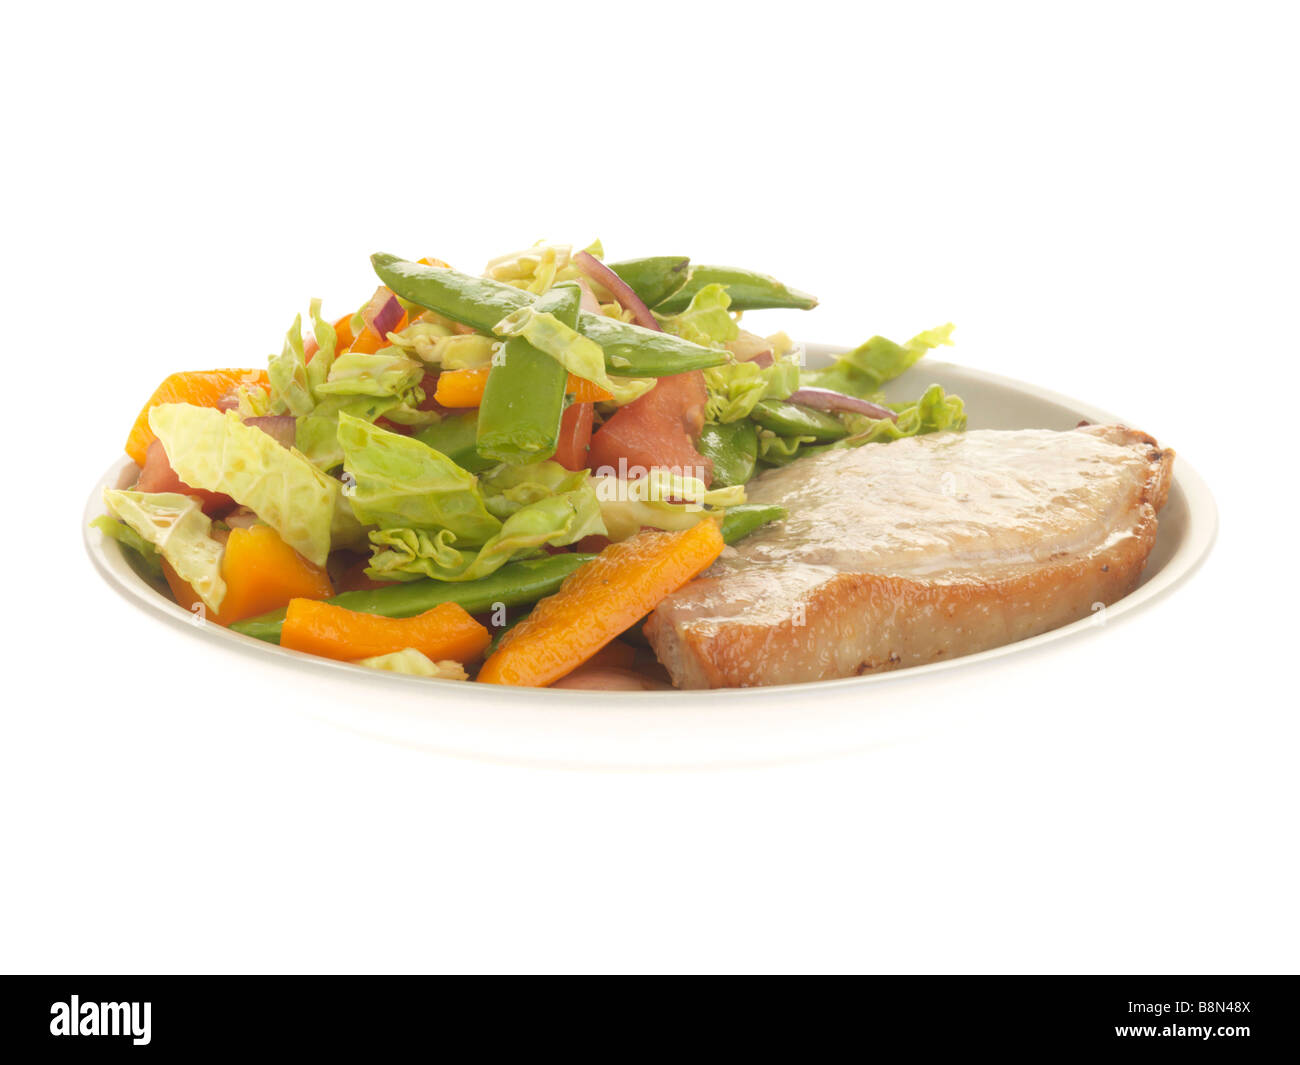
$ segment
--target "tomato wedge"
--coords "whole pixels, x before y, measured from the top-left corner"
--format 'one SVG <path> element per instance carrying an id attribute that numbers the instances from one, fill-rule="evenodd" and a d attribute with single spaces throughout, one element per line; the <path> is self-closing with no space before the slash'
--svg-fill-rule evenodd
<path id="1" fill-rule="evenodd" d="M 618 410 L 592 437 L 587 464 L 593 469 L 632 478 L 642 475 L 652 467 L 668 468 L 684 476 L 699 477 L 707 486 L 712 480 L 712 462 L 696 450 L 695 443 L 704 424 L 707 391 L 701 371 L 690 372 L 659 378 L 655 387 L 643 396 Z"/>

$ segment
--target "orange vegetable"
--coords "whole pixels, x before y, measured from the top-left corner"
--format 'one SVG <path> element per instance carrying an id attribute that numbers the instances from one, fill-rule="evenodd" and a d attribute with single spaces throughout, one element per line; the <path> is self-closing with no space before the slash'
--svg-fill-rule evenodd
<path id="1" fill-rule="evenodd" d="M 395 652 L 411 646 L 434 661 L 449 660 L 464 663 L 478 659 L 491 641 L 491 634 L 456 603 L 444 603 L 422 614 L 406 618 L 390 618 L 358 612 L 309 599 L 294 599 L 289 603 L 281 635 L 281 646 L 334 659 L 349 661 Z"/>
<path id="2" fill-rule="evenodd" d="M 435 397 L 436 403 L 449 408 L 470 408 L 480 406 L 483 396 L 490 367 L 444 371 L 438 376 Z"/>
<path id="3" fill-rule="evenodd" d="M 231 529 L 222 558 L 221 573 L 227 588 L 219 613 L 207 619 L 226 626 L 240 620 L 284 607 L 293 599 L 327 598 L 335 594 L 326 572 L 305 559 L 281 539 L 274 529 L 264 524 L 248 528 Z M 200 599 L 190 586 L 180 578 L 170 566 L 164 563 L 164 574 L 177 602 L 186 609 L 193 610 Z"/>
<path id="4" fill-rule="evenodd" d="M 440 405 L 450 408 L 480 407 L 491 367 L 485 366 L 476 368 L 445 371 L 439 375 L 435 399 Z M 566 392 L 575 395 L 575 403 L 590 403 L 611 400 L 613 395 L 595 383 L 569 374 L 566 385 Z"/>
<path id="5" fill-rule="evenodd" d="M 672 592 L 679 588 L 719 557 L 724 545 L 718 523 L 705 519 L 685 531 L 670 533 L 645 531 L 603 550 L 596 558 L 569 575 L 557 593 L 539 602 L 530 614 L 503 637 L 496 652 L 488 658 L 477 678 L 481 682 L 540 687 L 549 685 L 583 664 Z"/>
<path id="6" fill-rule="evenodd" d="M 126 441 L 125 452 L 139 465 L 144 465 L 149 444 L 156 438 L 148 423 L 148 413 L 153 406 L 166 403 L 186 403 L 206 407 L 214 407 L 241 384 L 254 384 L 265 388 L 269 386 L 266 370 L 238 369 L 218 369 L 220 370 L 182 372 L 169 375 L 158 387 L 138 415 Z"/>

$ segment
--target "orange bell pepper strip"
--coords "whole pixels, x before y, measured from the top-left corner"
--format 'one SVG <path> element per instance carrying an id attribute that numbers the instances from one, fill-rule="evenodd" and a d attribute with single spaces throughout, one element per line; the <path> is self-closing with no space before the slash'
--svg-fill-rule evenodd
<path id="1" fill-rule="evenodd" d="M 221 573 L 226 585 L 226 593 L 217 615 L 204 615 L 212 621 L 225 627 L 240 620 L 284 607 L 294 598 L 328 598 L 334 594 L 330 579 L 324 570 L 308 561 L 281 539 L 274 529 L 265 525 L 231 529 L 221 561 Z M 164 575 L 178 603 L 187 610 L 194 611 L 201 600 L 188 583 L 182 580 L 168 564 L 164 563 Z"/>
<path id="2" fill-rule="evenodd" d="M 156 405 L 167 403 L 186 403 L 206 407 L 215 407 L 242 383 L 269 388 L 266 370 L 240 369 L 218 369 L 220 370 L 180 372 L 169 375 L 157 388 L 141 410 L 130 431 L 125 446 L 126 453 L 140 466 L 144 467 L 148 445 L 156 438 L 148 423 L 148 412 Z"/>
<path id="3" fill-rule="evenodd" d="M 309 599 L 294 599 L 288 605 L 280 641 L 282 647 L 343 661 L 350 661 L 396 652 L 408 647 L 415 648 L 433 661 L 452 660 L 463 664 L 478 659 L 491 641 L 490 632 L 456 603 L 443 603 L 424 613 L 406 618 L 391 618 L 348 610 L 338 606 Z"/>
<path id="4" fill-rule="evenodd" d="M 593 560 L 571 574 L 555 594 L 540 601 L 531 613 L 503 637 L 496 651 L 487 659 L 477 678 L 484 683 L 545 687 L 582 665 L 665 598 L 710 565 L 725 547 L 718 524 L 707 518 L 688 529 L 673 533 L 643 531 L 625 541 L 610 545 Z"/>
<path id="5" fill-rule="evenodd" d="M 491 366 L 484 366 L 475 368 L 445 371 L 439 374 L 435 396 L 437 403 L 447 408 L 471 408 L 481 406 Z M 613 395 L 595 383 L 569 374 L 566 384 L 566 392 L 575 396 L 575 402 L 587 404 L 611 400 Z"/>

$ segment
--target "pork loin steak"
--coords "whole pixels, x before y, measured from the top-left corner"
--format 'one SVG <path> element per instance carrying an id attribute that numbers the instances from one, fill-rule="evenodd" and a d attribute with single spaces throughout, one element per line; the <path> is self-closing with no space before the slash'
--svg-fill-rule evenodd
<path id="1" fill-rule="evenodd" d="M 1048 631 L 1122 598 L 1135 587 L 1157 534 L 1157 512 L 1166 501 L 1174 454 L 1144 434 L 1116 426 L 1093 426 L 1065 432 L 1040 430 L 945 433 L 822 453 L 760 476 L 748 488 L 750 502 L 783 504 L 789 515 L 730 547 L 708 571 L 661 602 L 643 629 L 676 686 L 686 688 L 754 686 L 823 680 L 917 665 L 988 649 Z"/>

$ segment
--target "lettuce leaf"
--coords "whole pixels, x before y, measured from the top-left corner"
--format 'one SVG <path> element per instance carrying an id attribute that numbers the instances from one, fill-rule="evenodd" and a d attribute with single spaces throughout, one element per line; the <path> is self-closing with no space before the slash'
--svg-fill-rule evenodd
<path id="1" fill-rule="evenodd" d="M 327 378 L 314 388 L 318 403 L 325 396 L 349 396 L 362 395 L 380 398 L 401 396 L 417 386 L 424 376 L 424 365 L 418 360 L 408 356 L 395 347 L 389 347 L 375 353 L 344 353 L 333 362 Z"/>
<path id="2" fill-rule="evenodd" d="M 183 482 L 196 488 L 224 493 L 250 509 L 279 533 L 282 539 L 314 564 L 324 565 L 332 543 L 354 542 L 360 527 L 342 503 L 341 485 L 318 468 L 297 449 L 285 448 L 263 430 L 245 425 L 236 413 L 182 404 L 161 404 L 151 409 L 148 423 L 162 443 L 170 463 Z"/>
<path id="3" fill-rule="evenodd" d="M 494 332 L 503 337 L 521 336 L 540 351 L 550 355 L 575 376 L 594 382 L 612 394 L 616 405 L 625 405 L 649 391 L 657 383 L 655 378 L 634 378 L 611 376 L 606 371 L 604 352 L 598 344 L 566 325 L 552 314 L 538 311 L 532 306 L 525 306 L 505 318 L 494 327 Z"/>
<path id="4" fill-rule="evenodd" d="M 726 507 L 743 504 L 746 500 L 744 487 L 740 485 L 710 490 L 702 481 L 691 477 L 683 477 L 663 468 L 652 468 L 647 476 L 631 480 L 605 475 L 594 478 L 595 489 L 607 535 L 612 541 L 622 541 L 644 527 L 675 531 L 691 527 L 704 517 L 721 514 Z"/>
<path id="5" fill-rule="evenodd" d="M 963 401 L 959 396 L 946 394 L 941 385 L 933 384 L 915 402 L 889 405 L 898 415 L 897 422 L 887 419 L 873 419 L 864 415 L 844 414 L 843 419 L 852 434 L 832 447 L 852 447 L 871 442 L 885 442 L 907 437 L 942 431 L 964 431 L 967 421 Z"/>
<path id="6" fill-rule="evenodd" d="M 116 540 L 135 555 L 150 578 L 161 578 L 163 574 L 160 553 L 155 545 L 146 540 L 129 525 L 108 515 L 101 515 L 90 523 L 92 527 L 96 528 L 106 535 Z"/>
<path id="7" fill-rule="evenodd" d="M 346 413 L 339 413 L 338 439 L 344 453 L 344 470 L 350 482 L 348 497 L 355 515 L 363 522 L 384 528 L 448 530 L 462 546 L 481 546 L 500 531 L 502 523 L 486 509 L 477 478 L 434 449 L 416 439 L 387 431 Z"/>
<path id="8" fill-rule="evenodd" d="M 951 345 L 952 324 L 946 324 L 919 334 L 901 345 L 880 336 L 873 337 L 852 351 L 837 357 L 830 368 L 803 374 L 804 385 L 828 389 L 863 398 L 877 391 L 883 383 L 900 375 L 914 364 L 928 351 L 940 345 Z"/>
<path id="9" fill-rule="evenodd" d="M 852 435 L 833 443 L 818 445 L 812 437 L 779 437 L 768 434 L 766 430 L 760 432 L 759 459 L 767 465 L 784 465 L 797 458 L 830 450 L 861 446 L 870 443 L 885 443 L 903 438 L 944 431 L 960 431 L 965 429 L 967 420 L 962 399 L 958 396 L 946 394 L 941 386 L 934 384 L 915 402 L 888 405 L 898 414 L 897 422 L 889 419 L 874 419 L 864 415 L 846 414 L 840 415 Z"/>
<path id="10" fill-rule="evenodd" d="M 417 649 L 408 647 L 396 652 L 355 660 L 354 664 L 385 671 L 408 675 L 455 680 L 468 680 L 468 675 L 461 664 L 451 660 L 433 661 Z"/>
<path id="11" fill-rule="evenodd" d="M 748 416 L 759 401 L 766 398 L 785 399 L 800 386 L 800 362 L 794 357 L 777 359 L 770 366 L 762 367 L 752 362 L 735 362 L 705 369 L 703 373 L 708 394 L 706 416 L 709 421 L 727 423 L 737 421 Z"/>
<path id="12" fill-rule="evenodd" d="M 371 543 L 378 548 L 366 573 L 378 580 L 409 580 L 424 577 L 448 581 L 465 581 L 484 577 L 514 558 L 532 554 L 544 546 L 563 547 L 589 535 L 605 534 L 602 512 L 587 470 L 567 471 L 557 463 L 545 462 L 526 467 L 510 467 L 493 482 L 485 476 L 482 487 L 496 489 L 486 499 L 490 511 L 504 517 L 500 530 L 477 550 L 466 549 L 450 530 L 383 529 L 371 534 Z"/>
<path id="13" fill-rule="evenodd" d="M 717 348 L 736 340 L 740 332 L 739 327 L 729 311 L 731 300 L 723 284 L 713 283 L 703 287 L 694 295 L 686 309 L 676 315 L 656 316 L 664 330 L 700 345 Z"/>
<path id="14" fill-rule="evenodd" d="M 370 423 L 394 410 L 402 403 L 397 397 L 387 397 L 335 395 L 327 397 L 315 405 L 309 413 L 297 419 L 295 443 L 297 449 L 322 470 L 330 470 L 342 464 L 344 457 L 343 450 L 338 438 L 338 420 L 341 412 Z"/>
<path id="15" fill-rule="evenodd" d="M 210 536 L 212 524 L 193 497 L 174 493 L 144 493 L 136 491 L 105 489 L 104 500 L 108 509 L 146 543 L 152 545 L 172 567 L 180 578 L 190 584 L 210 611 L 218 613 L 226 593 L 226 586 L 221 574 L 222 545 Z"/>
<path id="16" fill-rule="evenodd" d="M 286 336 L 280 355 L 270 357 L 268 365 L 268 375 L 271 387 L 272 410 L 277 413 L 286 411 L 300 417 L 310 411 L 318 399 L 317 389 L 327 379 L 334 362 L 337 337 L 334 328 L 320 316 L 321 300 L 313 299 L 310 304 L 310 313 L 318 349 L 310 363 L 306 360 L 302 334 L 302 317 L 298 314 Z"/>

